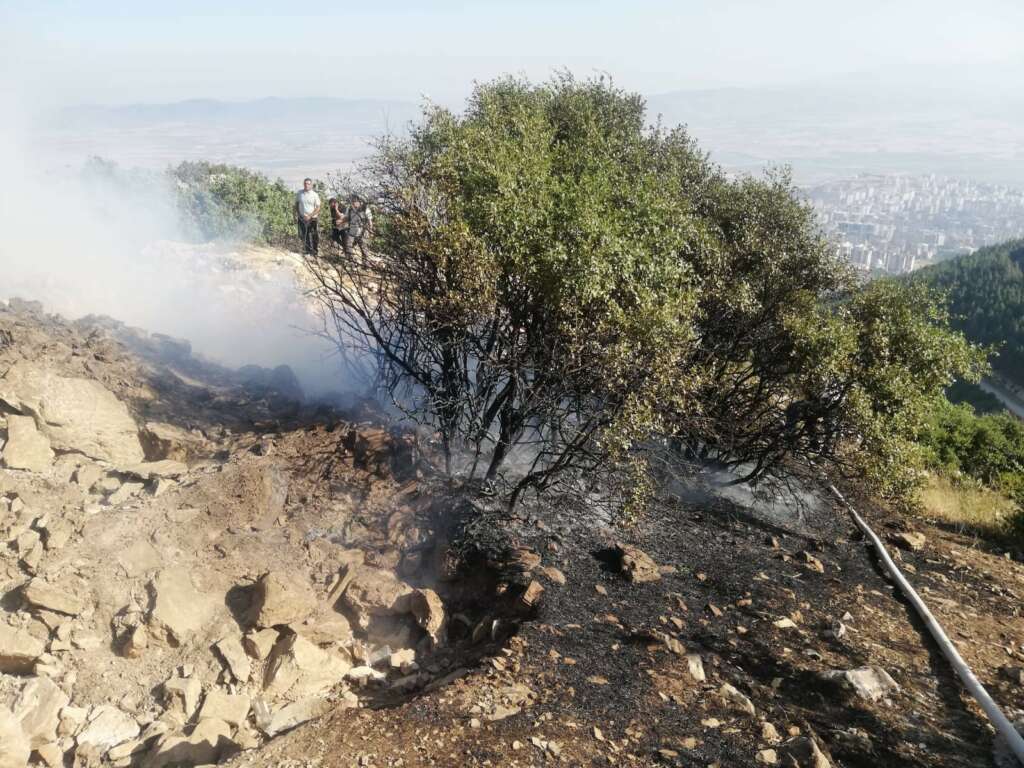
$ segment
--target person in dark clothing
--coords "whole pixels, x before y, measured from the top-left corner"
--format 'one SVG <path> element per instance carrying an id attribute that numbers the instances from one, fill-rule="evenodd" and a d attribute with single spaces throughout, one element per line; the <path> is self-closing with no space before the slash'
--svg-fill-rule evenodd
<path id="1" fill-rule="evenodd" d="M 344 213 L 338 200 L 333 197 L 329 199 L 329 208 L 332 224 L 332 229 L 331 238 L 340 248 L 344 248 L 344 237 L 346 226 Z"/>
<path id="2" fill-rule="evenodd" d="M 313 187 L 313 181 L 309 178 L 305 178 L 303 186 L 303 190 L 297 193 L 295 207 L 299 238 L 302 242 L 305 254 L 314 256 L 318 256 L 318 218 L 321 206 L 321 199 Z"/>
<path id="3" fill-rule="evenodd" d="M 369 208 L 362 199 L 357 196 L 353 195 L 344 213 L 344 219 L 345 227 L 342 238 L 342 242 L 345 255 L 351 257 L 353 253 L 354 246 L 358 245 L 361 253 L 365 258 L 365 253 L 363 245 L 364 239 L 370 232 L 372 225 L 372 214 Z"/>

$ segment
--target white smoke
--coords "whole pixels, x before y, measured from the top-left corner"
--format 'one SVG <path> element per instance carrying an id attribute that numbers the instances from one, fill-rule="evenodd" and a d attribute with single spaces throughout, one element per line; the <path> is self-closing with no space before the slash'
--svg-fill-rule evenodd
<path id="1" fill-rule="evenodd" d="M 95 166 L 90 174 L 77 167 L 55 167 L 33 147 L 31 126 L 7 93 L 7 112 L 0 131 L 0 299 L 19 297 L 42 302 L 46 310 L 74 318 L 87 314 L 103 314 L 149 331 L 189 339 L 195 352 L 233 368 L 250 363 L 269 367 L 291 365 L 308 394 L 345 389 L 331 344 L 310 334 L 320 326 L 297 281 L 298 256 L 236 244 L 190 244 L 182 230 L 172 190 L 161 173 Z"/>

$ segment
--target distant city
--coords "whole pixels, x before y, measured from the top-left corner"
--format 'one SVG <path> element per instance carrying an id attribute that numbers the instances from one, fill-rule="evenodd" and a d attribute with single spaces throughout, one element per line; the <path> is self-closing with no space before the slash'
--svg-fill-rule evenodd
<path id="1" fill-rule="evenodd" d="M 882 175 L 860 175 L 855 178 L 825 183 L 806 189 L 807 197 L 817 211 L 826 233 L 835 241 L 838 252 L 856 266 L 866 271 L 900 274 L 993 244 L 1024 236 L 1024 191 L 1000 185 L 979 183 L 936 176 Z"/>

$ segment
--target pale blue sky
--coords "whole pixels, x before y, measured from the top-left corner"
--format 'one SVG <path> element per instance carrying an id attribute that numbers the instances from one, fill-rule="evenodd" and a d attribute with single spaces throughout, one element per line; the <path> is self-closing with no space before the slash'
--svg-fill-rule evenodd
<path id="1" fill-rule="evenodd" d="M 649 94 L 684 88 L 794 83 L 853 72 L 868 72 L 926 81 L 937 71 L 1023 70 L 1024 3 L 1019 0 L 842 0 L 689 0 L 461 2 L 392 0 L 387 3 L 202 2 L 0 1 L 0 67 L 4 88 L 36 106 L 73 103 L 163 102 L 197 97 L 245 99 L 267 96 L 327 96 L 414 99 L 424 94 L 443 102 L 460 100 L 475 80 L 511 71 L 542 79 L 561 66 L 583 75 L 607 70 L 625 87 Z"/>

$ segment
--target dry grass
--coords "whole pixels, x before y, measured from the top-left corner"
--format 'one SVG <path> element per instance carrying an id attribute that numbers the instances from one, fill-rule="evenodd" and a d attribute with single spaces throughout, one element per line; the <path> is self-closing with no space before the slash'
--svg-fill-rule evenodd
<path id="1" fill-rule="evenodd" d="M 1018 509 L 1013 501 L 998 493 L 984 488 L 955 484 L 945 478 L 933 476 L 920 494 L 925 513 L 929 516 L 953 525 L 965 533 L 971 533 L 994 538 L 1006 538 L 1013 535 L 1009 522 Z"/>

